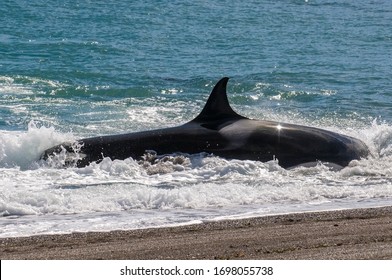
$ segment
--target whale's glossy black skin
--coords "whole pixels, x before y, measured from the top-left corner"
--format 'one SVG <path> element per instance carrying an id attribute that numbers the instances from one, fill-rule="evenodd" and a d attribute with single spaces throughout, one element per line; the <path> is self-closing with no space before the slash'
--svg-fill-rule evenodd
<path id="1" fill-rule="evenodd" d="M 362 141 L 348 136 L 317 128 L 279 122 L 249 119 L 238 114 L 230 107 L 227 97 L 226 90 L 228 78 L 222 78 L 215 86 L 202 112 L 193 120 L 181 126 L 126 134 L 81 139 L 77 143 L 80 148 L 78 152 L 79 157 L 75 164 L 79 167 L 83 167 L 93 162 L 99 162 L 105 157 L 122 160 L 131 157 L 138 160 L 149 150 L 154 150 L 158 155 L 171 154 L 177 152 L 191 154 L 206 152 L 218 156 L 230 159 L 253 160 L 265 162 L 276 158 L 280 165 L 285 168 L 322 162 L 341 167 L 347 166 L 351 160 L 367 157 L 369 153 L 368 149 Z M 68 154 L 70 159 L 75 158 L 74 148 L 76 144 L 64 143 L 44 151 L 41 158 L 46 159 L 65 150 Z"/>

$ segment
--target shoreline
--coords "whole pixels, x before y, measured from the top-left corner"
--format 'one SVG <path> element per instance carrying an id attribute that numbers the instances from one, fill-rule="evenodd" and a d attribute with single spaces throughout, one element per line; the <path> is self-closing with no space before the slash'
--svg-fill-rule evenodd
<path id="1" fill-rule="evenodd" d="M 304 260 L 317 259 L 392 259 L 392 206 L 383 207 L 299 213 L 233 220 L 214 221 L 184 226 L 103 232 L 95 232 L 49 235 L 38 235 L 27 237 L 0 238 L 0 259 L 66 259 L 73 260 L 90 259 L 94 260 L 103 259 L 184 259 L 300 259 Z"/>

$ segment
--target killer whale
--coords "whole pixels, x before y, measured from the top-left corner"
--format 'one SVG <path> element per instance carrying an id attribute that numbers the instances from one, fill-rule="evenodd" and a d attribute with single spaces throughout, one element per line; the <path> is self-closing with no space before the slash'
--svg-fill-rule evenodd
<path id="1" fill-rule="evenodd" d="M 177 153 L 194 154 L 204 152 L 229 159 L 252 160 L 265 162 L 276 159 L 282 168 L 289 168 L 301 165 L 312 165 L 318 162 L 322 162 L 335 167 L 345 167 L 353 160 L 367 157 L 369 153 L 367 146 L 359 139 L 318 128 L 279 122 L 263 120 L 254 120 L 240 115 L 233 110 L 228 101 L 226 89 L 229 78 L 224 77 L 216 84 L 200 114 L 193 120 L 180 126 L 125 134 L 94 137 L 79 140 L 74 143 L 63 143 L 47 150 L 41 155 L 41 159 L 47 160 L 61 154 L 65 154 L 64 165 L 86 166 L 93 162 L 99 162 L 106 157 L 122 160 L 127 158 L 140 159 L 147 151 L 152 150 L 161 155 Z"/>

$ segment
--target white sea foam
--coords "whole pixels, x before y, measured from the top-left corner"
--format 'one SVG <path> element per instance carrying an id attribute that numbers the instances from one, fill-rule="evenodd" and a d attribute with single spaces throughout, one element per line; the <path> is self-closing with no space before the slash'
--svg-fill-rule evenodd
<path id="1" fill-rule="evenodd" d="M 23 169 L 31 168 L 36 165 L 38 159 L 43 151 L 55 145 L 67 140 L 71 142 L 73 138 L 72 134 L 57 133 L 53 127 L 47 127 L 43 126 L 39 127 L 33 121 L 29 123 L 27 132 L 13 131 L 0 131 L 0 168 L 4 168 L 17 167 Z"/>
<path id="2" fill-rule="evenodd" d="M 67 85 L 57 81 L 44 79 L 35 77 L 21 76 L 17 75 L 12 77 L 6 76 L 0 76 L 0 94 L 28 95 L 43 94 L 49 89 L 49 94 L 55 94 L 58 90 L 63 89 Z"/>

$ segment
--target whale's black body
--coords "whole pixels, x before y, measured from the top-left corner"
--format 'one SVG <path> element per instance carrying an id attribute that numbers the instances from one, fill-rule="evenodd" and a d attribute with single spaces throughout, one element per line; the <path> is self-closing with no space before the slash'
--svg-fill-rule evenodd
<path id="1" fill-rule="evenodd" d="M 147 150 L 152 150 L 161 155 L 179 152 L 191 154 L 205 152 L 229 159 L 252 160 L 265 162 L 276 158 L 281 166 L 285 168 L 322 162 L 343 167 L 348 165 L 350 161 L 366 157 L 369 153 L 365 144 L 360 140 L 322 129 L 278 122 L 249 119 L 238 114 L 230 107 L 226 93 L 228 78 L 223 78 L 215 86 L 202 112 L 193 120 L 181 126 L 126 134 L 82 139 L 77 142 L 79 150 L 76 158 L 74 148 L 76 143 L 64 143 L 49 149 L 44 152 L 41 158 L 46 159 L 62 151 L 67 153 L 71 160 L 77 158 L 76 165 L 81 168 L 93 162 L 99 162 L 105 157 L 122 160 L 131 157 L 135 159 L 141 158 Z"/>

